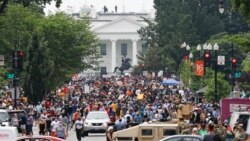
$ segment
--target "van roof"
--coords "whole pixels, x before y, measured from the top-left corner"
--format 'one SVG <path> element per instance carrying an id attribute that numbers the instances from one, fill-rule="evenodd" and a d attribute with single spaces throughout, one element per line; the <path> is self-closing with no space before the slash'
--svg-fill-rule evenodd
<path id="1" fill-rule="evenodd" d="M 167 123 L 149 123 L 147 124 L 140 124 L 139 127 L 177 127 L 178 125 L 179 124 Z"/>
<path id="2" fill-rule="evenodd" d="M 250 115 L 250 112 L 246 111 L 242 112 L 234 112 L 231 114 L 245 114 Z"/>

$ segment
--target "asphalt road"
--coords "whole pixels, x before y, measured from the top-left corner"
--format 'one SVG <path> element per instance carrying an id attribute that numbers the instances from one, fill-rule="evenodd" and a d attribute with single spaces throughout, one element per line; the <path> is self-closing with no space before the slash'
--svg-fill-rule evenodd
<path id="1" fill-rule="evenodd" d="M 87 136 L 81 139 L 83 140 L 80 141 L 106 141 L 106 138 L 105 133 L 89 133 L 89 136 Z M 69 141 L 77 141 L 76 134 L 74 130 L 71 130 L 68 132 L 68 136 L 66 140 Z M 37 126 L 33 126 L 33 131 L 34 135 L 39 135 L 39 131 Z"/>
<path id="2" fill-rule="evenodd" d="M 101 133 L 95 133 L 91 134 L 90 132 L 89 136 L 87 136 L 83 138 L 82 137 L 82 141 L 106 141 L 106 138 L 104 133 L 99 134 Z M 76 137 L 76 133 L 74 131 L 70 131 L 69 134 L 68 139 L 67 137 L 67 141 L 77 141 Z"/>

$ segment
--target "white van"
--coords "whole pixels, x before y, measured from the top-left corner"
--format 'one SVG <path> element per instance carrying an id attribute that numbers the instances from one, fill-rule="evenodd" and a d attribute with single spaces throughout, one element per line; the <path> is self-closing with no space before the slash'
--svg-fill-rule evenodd
<path id="1" fill-rule="evenodd" d="M 18 132 L 16 127 L 0 127 L 0 141 L 9 141 L 13 140 L 18 137 Z"/>
<path id="2" fill-rule="evenodd" d="M 0 121 L 3 127 L 4 126 L 9 126 L 9 119 L 10 121 L 9 117 L 8 112 L 6 109 L 0 109 Z"/>
<path id="3" fill-rule="evenodd" d="M 232 129 L 233 129 L 236 123 L 238 122 L 244 125 L 243 126 L 243 127 L 245 131 L 246 131 L 246 130 L 250 116 L 250 112 L 233 112 L 231 116 L 229 124 Z"/>

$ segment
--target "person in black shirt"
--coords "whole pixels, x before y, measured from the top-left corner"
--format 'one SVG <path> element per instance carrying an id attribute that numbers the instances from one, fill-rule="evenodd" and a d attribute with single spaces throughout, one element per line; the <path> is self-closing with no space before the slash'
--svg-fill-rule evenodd
<path id="1" fill-rule="evenodd" d="M 219 135 L 214 132 L 214 125 L 213 124 L 209 124 L 208 127 L 208 132 L 205 136 L 204 134 L 204 140 L 202 141 L 221 141 L 220 137 L 219 136 Z"/>
<path id="2" fill-rule="evenodd" d="M 26 135 L 26 128 L 27 122 L 27 118 L 23 113 L 21 116 L 20 122 L 20 126 L 22 133 L 22 135 Z"/>

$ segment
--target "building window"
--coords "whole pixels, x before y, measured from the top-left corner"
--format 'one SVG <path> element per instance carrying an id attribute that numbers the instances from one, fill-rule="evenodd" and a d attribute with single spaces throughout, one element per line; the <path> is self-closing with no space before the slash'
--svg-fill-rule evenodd
<path id="1" fill-rule="evenodd" d="M 127 44 L 126 43 L 122 43 L 121 46 L 121 55 L 126 57 L 127 55 Z"/>
<path id="2" fill-rule="evenodd" d="M 107 68 L 105 67 L 100 67 L 100 70 L 101 74 L 106 74 L 107 72 Z"/>
<path id="3" fill-rule="evenodd" d="M 103 55 L 107 55 L 107 49 L 106 51 L 107 47 L 106 49 L 106 44 L 101 44 L 100 47 L 100 54 Z"/>

